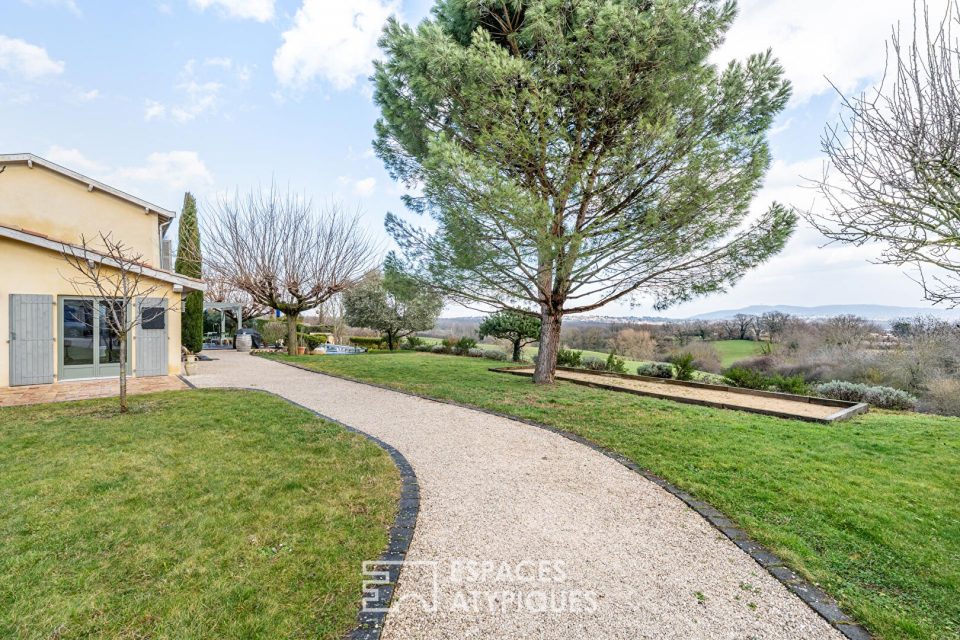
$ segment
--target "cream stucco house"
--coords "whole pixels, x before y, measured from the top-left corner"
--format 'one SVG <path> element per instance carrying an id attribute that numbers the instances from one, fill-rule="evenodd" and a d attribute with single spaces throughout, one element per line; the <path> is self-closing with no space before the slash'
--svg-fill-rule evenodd
<path id="1" fill-rule="evenodd" d="M 0 285 L 0 387 L 57 383 L 70 380 L 119 376 L 117 340 L 103 320 L 109 300 L 98 298 L 91 291 L 79 290 L 68 280 L 71 270 L 62 253 L 79 242 L 82 235 L 89 240 L 108 233 L 141 255 L 143 280 L 156 286 L 149 299 L 140 303 L 153 308 L 167 308 L 163 315 L 151 314 L 151 321 L 137 328 L 130 339 L 128 372 L 139 377 L 173 375 L 180 373 L 180 303 L 183 292 L 203 289 L 202 282 L 173 273 L 165 234 L 176 214 L 31 154 L 0 155 Z M 89 254 L 91 260 L 100 261 L 98 254 Z"/>

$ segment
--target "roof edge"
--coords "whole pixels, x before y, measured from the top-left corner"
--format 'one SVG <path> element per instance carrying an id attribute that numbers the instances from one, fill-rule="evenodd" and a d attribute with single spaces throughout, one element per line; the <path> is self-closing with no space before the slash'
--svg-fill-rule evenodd
<path id="1" fill-rule="evenodd" d="M 18 228 L 0 225 L 0 238 L 5 238 L 64 254 L 66 249 L 80 252 L 84 252 L 83 247 L 70 243 L 64 242 Z M 150 278 L 172 284 L 181 286 L 186 290 L 199 291 L 206 291 L 206 284 L 201 280 L 145 265 L 139 265 L 140 273 Z M 89 248 L 82 254 L 87 259 L 92 259 L 98 263 L 113 266 L 109 257 Z"/>
<path id="2" fill-rule="evenodd" d="M 35 164 L 84 184 L 91 190 L 95 189 L 144 208 L 146 213 L 156 213 L 160 218 L 171 220 L 176 217 L 176 212 L 156 205 L 77 172 L 31 153 L 18 153 L 16 154 L 0 154 L 0 164 L 24 163 L 30 166 Z"/>

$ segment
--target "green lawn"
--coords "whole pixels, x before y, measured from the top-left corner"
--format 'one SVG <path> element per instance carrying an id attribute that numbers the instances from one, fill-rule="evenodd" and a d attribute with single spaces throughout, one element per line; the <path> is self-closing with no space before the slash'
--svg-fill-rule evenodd
<path id="1" fill-rule="evenodd" d="M 709 343 L 716 349 L 719 354 L 721 359 L 721 363 L 724 368 L 728 367 L 735 362 L 752 356 L 759 355 L 761 351 L 761 343 L 755 341 L 743 340 L 718 340 Z"/>
<path id="2" fill-rule="evenodd" d="M 561 383 L 548 387 L 535 387 L 528 379 L 489 372 L 492 361 L 413 352 L 343 356 L 311 356 L 288 358 L 316 369 L 530 418 L 582 435 L 607 448 L 618 451 L 725 512 L 755 537 L 837 598 L 844 608 L 881 638 L 960 638 L 960 419 L 875 411 L 852 421 L 829 426 L 674 403 Z"/>
<path id="3" fill-rule="evenodd" d="M 130 415 L 118 415 L 115 399 L 0 409 L 0 631 L 2 638 L 340 638 L 355 622 L 361 587 L 361 561 L 378 558 L 384 549 L 399 495 L 399 476 L 389 456 L 373 444 L 284 401 L 265 394 L 231 391 L 192 391 L 133 397 Z"/>

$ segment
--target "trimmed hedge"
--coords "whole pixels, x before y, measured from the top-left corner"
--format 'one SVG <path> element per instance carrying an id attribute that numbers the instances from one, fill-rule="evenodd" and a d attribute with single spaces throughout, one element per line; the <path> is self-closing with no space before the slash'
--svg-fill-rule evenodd
<path id="1" fill-rule="evenodd" d="M 348 338 L 349 342 L 355 346 L 371 349 L 378 349 L 385 348 L 386 341 L 382 337 L 378 336 L 368 337 L 370 336 L 354 336 Z"/>
<path id="2" fill-rule="evenodd" d="M 641 376 L 652 377 L 666 379 L 673 379 L 674 369 L 672 365 L 667 363 L 653 362 L 640 365 L 637 369 L 637 374 Z"/>
<path id="3" fill-rule="evenodd" d="M 850 402 L 865 402 L 880 409 L 889 409 L 910 410 L 916 407 L 918 399 L 910 394 L 895 388 L 854 383 L 839 380 L 835 380 L 818 385 L 814 389 L 815 393 L 823 397 Z"/>

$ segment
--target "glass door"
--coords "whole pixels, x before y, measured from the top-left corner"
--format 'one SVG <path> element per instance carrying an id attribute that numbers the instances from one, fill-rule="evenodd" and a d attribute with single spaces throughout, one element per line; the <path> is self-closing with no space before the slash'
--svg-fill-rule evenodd
<path id="1" fill-rule="evenodd" d="M 116 302 L 106 300 L 62 298 L 60 318 L 60 376 L 61 380 L 120 376 L 119 361 L 120 342 L 116 332 L 112 330 L 109 316 Z M 128 373 L 131 369 L 130 362 L 130 351 L 128 347 Z"/>
<path id="2" fill-rule="evenodd" d="M 98 340 L 97 349 L 97 370 L 96 377 L 108 377 L 119 376 L 120 370 L 120 342 L 119 337 L 113 329 L 114 324 L 110 321 L 113 313 L 122 314 L 122 306 L 114 301 L 98 300 L 97 335 Z M 128 349 L 127 356 L 129 360 L 130 353 Z M 122 323 L 122 315 L 118 315 L 121 321 Z"/>
<path id="3" fill-rule="evenodd" d="M 95 378 L 95 361 L 94 354 L 96 348 L 94 306 L 93 301 L 68 299 L 61 302 L 61 323 L 60 332 L 61 360 L 60 379 Z"/>

